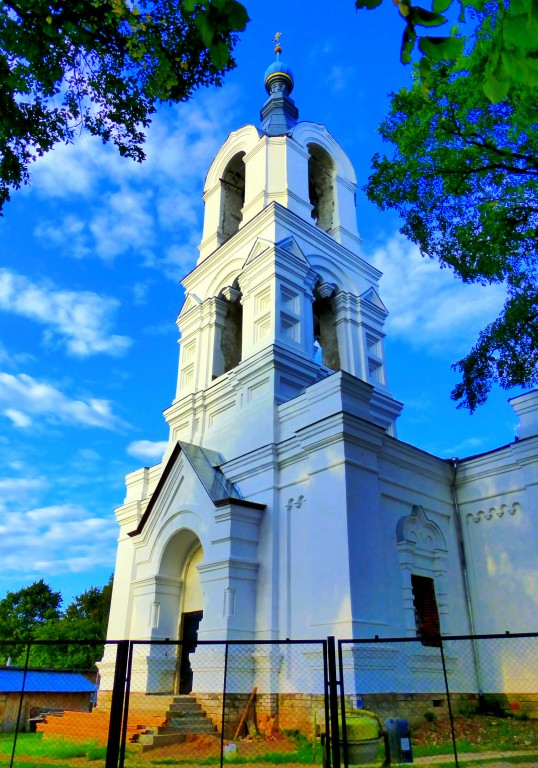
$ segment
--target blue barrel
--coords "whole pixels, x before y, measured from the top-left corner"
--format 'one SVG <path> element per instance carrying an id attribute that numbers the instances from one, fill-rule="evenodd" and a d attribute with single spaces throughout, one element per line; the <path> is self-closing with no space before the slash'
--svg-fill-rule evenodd
<path id="1" fill-rule="evenodd" d="M 388 736 L 391 763 L 413 763 L 413 758 L 411 740 L 411 734 L 408 720 L 401 718 L 390 718 L 384 721 Z"/>

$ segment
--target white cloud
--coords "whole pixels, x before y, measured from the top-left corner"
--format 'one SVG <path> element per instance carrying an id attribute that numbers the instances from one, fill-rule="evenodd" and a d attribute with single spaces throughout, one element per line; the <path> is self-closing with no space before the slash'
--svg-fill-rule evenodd
<path id="1" fill-rule="evenodd" d="M 436 261 L 421 257 L 418 247 L 396 234 L 383 246 L 365 257 L 384 273 L 380 286 L 381 297 L 390 312 L 386 327 L 393 338 L 400 338 L 417 347 L 426 348 L 430 351 L 445 351 L 448 342 L 454 351 L 466 349 L 475 341 L 479 331 L 496 317 L 503 306 L 505 295 L 504 286 L 496 285 L 486 286 L 465 284 L 454 277 L 450 269 L 441 269 Z"/>
<path id="2" fill-rule="evenodd" d="M 109 333 L 114 315 L 119 305 L 118 300 L 88 291 L 74 291 L 60 290 L 45 282 L 40 284 L 32 282 L 26 277 L 6 269 L 0 269 L 0 309 L 30 319 L 46 326 L 45 337 L 48 342 L 55 340 L 64 345 L 69 353 L 75 356 L 84 357 L 99 353 L 113 355 L 123 354 L 129 347 L 132 341 L 128 337 Z"/>
<path id="3" fill-rule="evenodd" d="M 0 478 L 0 494 L 3 501 L 16 500 L 30 492 L 41 490 L 46 487 L 47 483 L 43 478 L 5 478 Z"/>
<path id="4" fill-rule="evenodd" d="M 334 65 L 330 69 L 325 79 L 327 84 L 331 89 L 333 91 L 342 91 L 349 87 L 350 83 L 356 81 L 356 70 L 351 66 L 347 66 L 343 67 L 338 65 Z"/>
<path id="5" fill-rule="evenodd" d="M 14 426 L 24 428 L 31 426 L 32 422 L 31 418 L 27 415 L 15 409 L 9 408 L 3 411 L 5 416 L 11 420 Z"/>
<path id="6" fill-rule="evenodd" d="M 0 372 L 0 405 L 8 406 L 4 412 L 15 423 L 12 413 L 17 412 L 19 419 L 39 414 L 41 420 L 50 423 L 64 423 L 74 426 L 87 426 L 115 430 L 126 426 L 125 421 L 112 413 L 110 401 L 90 397 L 87 401 L 76 399 L 71 399 L 49 383 L 37 380 L 26 374 L 14 375 Z M 11 411 L 11 417 L 6 411 Z M 20 423 L 16 426 L 25 426 Z"/>
<path id="7" fill-rule="evenodd" d="M 149 459 L 155 461 L 159 461 L 162 457 L 168 445 L 168 441 L 159 441 L 140 440 L 132 442 L 128 447 L 127 452 L 128 454 L 142 460 Z"/>
<path id="8" fill-rule="evenodd" d="M 128 252 L 131 248 L 142 254 L 147 248 L 151 253 L 150 245 L 155 239 L 155 235 L 152 211 L 153 203 L 151 191 L 136 192 L 126 187 L 121 187 L 119 191 L 103 196 L 104 204 L 94 215 L 89 225 L 89 230 L 94 239 L 95 247 L 95 254 L 106 260 L 112 259 L 123 253 Z"/>
<path id="9" fill-rule="evenodd" d="M 8 512 L 3 515 L 0 527 L 0 557 L 4 575 L 26 573 L 28 579 L 64 573 L 78 573 L 101 567 L 113 567 L 116 547 L 117 528 L 112 517 L 102 518 L 94 516 L 81 505 L 67 503 L 33 508 L 23 512 Z"/>
<path id="10" fill-rule="evenodd" d="M 141 165 L 120 157 L 114 147 L 102 145 L 86 136 L 80 137 L 74 145 L 59 146 L 35 163 L 31 187 L 41 196 L 63 199 L 61 216 L 41 222 L 35 229 L 36 236 L 46 246 L 59 248 L 67 255 L 77 258 L 95 256 L 107 261 L 126 255 L 136 258 L 144 266 L 158 269 L 174 279 L 178 277 L 174 258 L 153 248 L 155 243 L 164 233 L 169 243 L 175 235 L 180 242 L 196 242 L 189 254 L 188 269 L 196 262 L 203 213 L 202 182 L 210 164 L 234 123 L 234 103 L 237 98 L 233 88 L 228 87 L 225 94 L 217 90 L 201 92 L 187 104 L 160 111 L 155 117 L 149 130 L 145 150 L 147 158 Z M 71 209 L 82 200 L 85 204 L 83 219 Z"/>

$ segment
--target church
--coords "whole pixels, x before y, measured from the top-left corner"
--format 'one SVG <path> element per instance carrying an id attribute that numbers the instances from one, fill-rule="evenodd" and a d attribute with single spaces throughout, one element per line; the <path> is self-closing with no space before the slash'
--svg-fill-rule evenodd
<path id="1" fill-rule="evenodd" d="M 161 463 L 128 474 L 125 502 L 115 512 L 120 527 L 108 640 L 182 640 L 192 653 L 183 655 L 179 675 L 175 656 L 155 674 L 150 650 L 136 659 L 136 690 L 151 692 L 190 691 L 204 660 L 204 645 L 194 649 L 198 640 L 251 640 L 406 637 L 535 631 L 538 625 L 538 566 L 532 542 L 538 541 L 538 390 L 510 400 L 520 424 L 515 441 L 489 453 L 458 460 L 440 459 L 397 439 L 397 420 L 403 406 L 392 396 L 387 383 L 383 334 L 387 312 L 379 287 L 381 273 L 362 257 L 356 219 L 356 174 L 346 154 L 323 125 L 301 120 L 292 97 L 293 75 L 276 47 L 276 58 L 265 73 L 266 98 L 258 125 L 247 125 L 230 134 L 208 170 L 204 190 L 204 224 L 196 267 L 181 281 L 187 297 L 177 320 L 181 338 L 176 397 L 165 413 L 171 436 Z M 99 665 L 102 691 L 112 688 L 115 649 L 110 645 Z"/>

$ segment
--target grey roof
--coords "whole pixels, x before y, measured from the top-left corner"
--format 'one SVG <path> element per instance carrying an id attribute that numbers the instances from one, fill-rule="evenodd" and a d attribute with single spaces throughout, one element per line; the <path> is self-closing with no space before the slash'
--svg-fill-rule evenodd
<path id="1" fill-rule="evenodd" d="M 220 464 L 224 463 L 221 456 L 218 452 L 192 444 L 181 441 L 178 442 L 183 453 L 189 462 L 213 502 L 221 501 L 225 499 L 240 499 L 242 498 L 237 489 L 231 481 L 227 479 L 220 469 Z"/>
<path id="2" fill-rule="evenodd" d="M 66 672 L 58 670 L 27 670 L 25 678 L 23 668 L 10 667 L 0 669 L 0 692 L 7 693 L 19 693 L 23 690 L 27 693 L 43 692 L 72 693 L 90 693 L 96 691 L 96 685 L 85 678 L 82 674 L 75 672 Z"/>

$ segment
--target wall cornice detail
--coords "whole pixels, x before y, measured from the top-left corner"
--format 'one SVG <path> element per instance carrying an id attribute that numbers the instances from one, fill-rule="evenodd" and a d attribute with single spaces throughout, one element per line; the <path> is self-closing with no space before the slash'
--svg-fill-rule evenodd
<path id="1" fill-rule="evenodd" d="M 511 504 L 504 504 L 490 507 L 487 509 L 481 509 L 477 512 L 467 512 L 466 517 L 467 523 L 479 523 L 483 520 L 490 521 L 496 519 L 508 518 L 521 512 L 521 507 L 520 503 L 516 501 Z"/>

